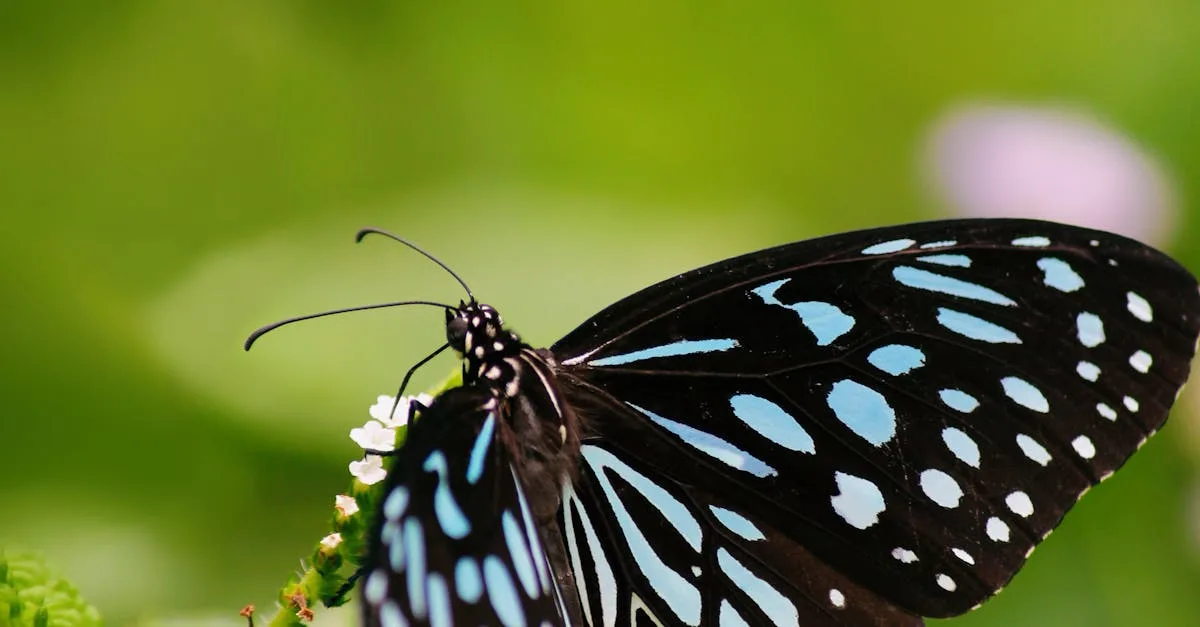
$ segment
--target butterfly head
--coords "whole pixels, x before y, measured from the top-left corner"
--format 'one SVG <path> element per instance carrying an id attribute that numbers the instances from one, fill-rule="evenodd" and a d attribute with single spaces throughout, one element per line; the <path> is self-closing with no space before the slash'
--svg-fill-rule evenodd
<path id="1" fill-rule="evenodd" d="M 523 344 L 516 334 L 504 328 L 502 318 L 496 309 L 488 305 L 472 301 L 461 303 L 455 310 L 447 310 L 446 324 L 447 342 L 468 364 L 468 372 L 484 374 L 489 367 L 503 362 L 505 358 L 513 356 L 521 350 Z"/>

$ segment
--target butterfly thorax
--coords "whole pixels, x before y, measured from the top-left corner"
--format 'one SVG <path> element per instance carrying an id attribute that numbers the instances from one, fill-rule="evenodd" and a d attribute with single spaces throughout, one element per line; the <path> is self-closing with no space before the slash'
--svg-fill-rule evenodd
<path id="1" fill-rule="evenodd" d="M 500 313 L 492 306 L 472 301 L 447 314 L 447 342 L 464 360 L 463 385 L 479 385 L 490 389 L 501 405 L 507 434 L 502 435 L 526 485 L 535 516 L 541 521 L 552 517 L 558 506 L 558 494 L 563 476 L 573 476 L 579 449 L 579 428 L 575 417 L 561 397 L 546 351 L 536 350 L 521 340 L 517 334 L 504 328 Z"/>

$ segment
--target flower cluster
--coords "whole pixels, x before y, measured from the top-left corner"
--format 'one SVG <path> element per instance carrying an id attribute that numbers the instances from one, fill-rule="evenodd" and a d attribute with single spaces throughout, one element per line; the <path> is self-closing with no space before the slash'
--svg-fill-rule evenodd
<path id="1" fill-rule="evenodd" d="M 415 401 L 426 406 L 433 401 L 429 394 L 419 394 L 415 397 L 405 396 L 398 400 L 393 396 L 380 395 L 375 404 L 370 407 L 369 414 L 373 417 L 361 427 L 350 430 L 350 438 L 367 452 L 364 458 L 349 463 L 350 474 L 365 485 L 372 485 L 383 480 L 386 475 L 379 453 L 389 453 L 395 450 L 396 429 L 408 423 L 411 404 Z"/>

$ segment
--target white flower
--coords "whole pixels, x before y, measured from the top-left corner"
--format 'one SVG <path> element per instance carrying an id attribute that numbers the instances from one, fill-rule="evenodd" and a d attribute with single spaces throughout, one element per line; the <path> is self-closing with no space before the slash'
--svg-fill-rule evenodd
<path id="1" fill-rule="evenodd" d="M 335 508 L 341 517 L 348 517 L 353 515 L 360 510 L 356 501 L 353 497 L 346 495 L 340 494 L 335 497 Z"/>
<path id="2" fill-rule="evenodd" d="M 388 428 L 374 420 L 369 420 L 360 428 L 355 428 L 350 431 L 350 438 L 362 448 L 369 451 L 389 452 L 394 450 L 396 435 L 394 429 Z"/>
<path id="3" fill-rule="evenodd" d="M 388 427 L 395 428 L 407 424 L 410 418 L 408 414 L 411 401 L 415 398 L 420 404 L 427 406 L 432 402 L 433 397 L 427 394 L 422 393 L 415 396 L 402 396 L 397 404 L 395 397 L 384 395 L 378 396 L 376 403 L 370 407 L 369 412 L 372 417 Z M 396 411 L 391 412 L 394 406 Z"/>
<path id="4" fill-rule="evenodd" d="M 333 550 L 342 543 L 343 539 L 340 533 L 335 532 L 328 535 L 320 541 L 320 545 L 327 550 Z"/>
<path id="5" fill-rule="evenodd" d="M 375 455 L 368 455 L 362 460 L 354 461 L 349 464 L 349 469 L 351 474 L 362 483 L 366 485 L 372 485 L 382 480 L 386 477 L 386 472 L 382 465 L 382 457 Z"/>

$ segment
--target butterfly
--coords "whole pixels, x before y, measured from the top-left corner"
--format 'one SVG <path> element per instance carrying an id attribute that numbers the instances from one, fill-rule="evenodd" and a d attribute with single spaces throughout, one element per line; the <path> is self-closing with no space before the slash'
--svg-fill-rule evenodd
<path id="1" fill-rule="evenodd" d="M 950 617 L 969 611 L 1000 590 L 1083 494 L 1117 470 L 1163 423 L 1188 374 L 1200 327 L 1200 294 L 1195 277 L 1165 254 L 1119 235 L 1054 223 L 1013 219 L 972 219 L 927 222 L 851 232 L 779 246 L 704 266 L 643 289 L 601 311 L 547 349 L 533 348 L 505 326 L 498 311 L 469 296 L 456 306 L 420 301 L 446 310 L 446 345 L 462 358 L 463 385 L 420 404 L 389 474 L 364 564 L 361 606 L 366 625 L 490 625 L 831 626 L 922 625 L 922 617 Z"/>

